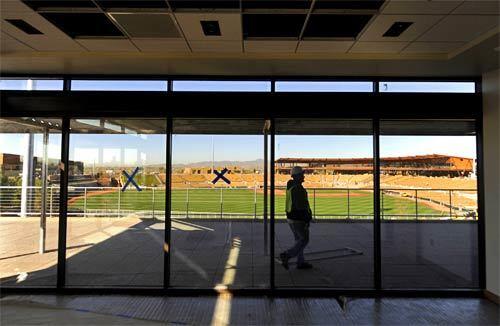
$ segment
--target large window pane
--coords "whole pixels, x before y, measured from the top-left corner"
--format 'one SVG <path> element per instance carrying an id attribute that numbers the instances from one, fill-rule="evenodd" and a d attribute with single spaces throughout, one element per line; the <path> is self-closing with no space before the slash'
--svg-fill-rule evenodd
<path id="1" fill-rule="evenodd" d="M 51 79 L 17 79 L 11 78 L 13 79 L 0 79 L 0 90 L 24 90 L 28 91 L 35 90 L 56 90 L 60 91 L 63 90 L 63 80 Z"/>
<path id="2" fill-rule="evenodd" d="M 276 122 L 275 172 L 275 219 L 276 285 L 283 287 L 304 287 L 369 288 L 373 287 L 373 146 L 371 121 L 341 120 L 303 120 L 279 119 Z M 297 186 L 296 182 L 291 181 L 291 169 L 299 165 L 305 173 L 304 181 L 302 185 L 307 191 L 312 220 L 306 231 L 302 223 L 294 223 L 286 218 L 285 209 L 286 190 Z M 312 269 L 299 269 L 300 259 L 293 257 L 288 270 L 279 265 L 281 261 L 280 253 L 295 256 L 293 247 L 307 230 L 310 239 L 304 250 L 304 260 L 312 265 Z"/>
<path id="3" fill-rule="evenodd" d="M 173 80 L 173 91 L 214 92 L 271 92 L 271 81 L 207 81 L 185 80 Z"/>
<path id="4" fill-rule="evenodd" d="M 174 121 L 173 149 L 172 200 L 172 220 L 171 283 L 173 287 L 224 288 L 253 288 L 269 286 L 269 258 L 264 251 L 268 248 L 265 235 L 268 225 L 263 216 L 263 171 L 264 139 L 262 133 L 264 126 L 264 120 L 217 120 L 211 119 L 199 120 L 179 119 Z"/>
<path id="5" fill-rule="evenodd" d="M 155 80 L 71 80 L 71 90 L 76 91 L 167 91 L 167 81 Z"/>
<path id="6" fill-rule="evenodd" d="M 401 92 L 412 93 L 475 93 L 475 82 L 392 82 L 384 81 L 379 83 L 379 92 L 393 92 L 397 93 Z"/>
<path id="7" fill-rule="evenodd" d="M 382 256 L 383 286 L 387 288 L 470 288 L 478 286 L 477 215 L 476 138 L 472 128 L 474 121 L 396 121 L 381 121 L 381 184 Z"/>
<path id="8" fill-rule="evenodd" d="M 163 247 L 164 239 L 165 179 L 166 121 L 162 119 L 71 119 L 69 184 L 68 195 L 67 267 L 67 286 L 163 286 Z"/>
<path id="9" fill-rule="evenodd" d="M 59 171 L 58 166 L 61 150 L 60 119 L 42 118 L 8 118 L 0 120 L 0 285 L 20 287 L 27 286 L 55 286 L 57 257 L 59 192 Z"/>
<path id="10" fill-rule="evenodd" d="M 275 86 L 276 92 L 373 92 L 373 82 L 353 82 L 331 81 L 276 81 Z"/>

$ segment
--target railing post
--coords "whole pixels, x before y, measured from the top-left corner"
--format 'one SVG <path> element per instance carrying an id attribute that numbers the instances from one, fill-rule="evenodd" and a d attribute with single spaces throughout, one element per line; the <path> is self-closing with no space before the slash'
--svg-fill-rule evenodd
<path id="1" fill-rule="evenodd" d="M 155 187 L 153 187 L 152 190 L 152 218 L 155 219 Z"/>
<path id="2" fill-rule="evenodd" d="M 189 187 L 187 187 L 186 190 L 186 218 L 189 218 Z"/>
<path id="3" fill-rule="evenodd" d="M 255 183 L 254 185 L 254 220 L 256 220 L 257 216 L 257 187 Z"/>
<path id="4" fill-rule="evenodd" d="M 118 190 L 118 217 L 122 216 L 121 215 L 121 193 L 122 191 L 119 187 Z"/>
<path id="5" fill-rule="evenodd" d="M 219 188 L 221 189 L 220 196 L 220 217 L 222 220 L 223 216 L 223 187 Z"/>
<path id="6" fill-rule="evenodd" d="M 415 215 L 417 221 L 418 219 L 418 192 L 416 188 L 415 190 Z"/>
<path id="7" fill-rule="evenodd" d="M 315 220 L 316 218 L 316 189 L 313 189 L 313 216 Z"/>
<path id="8" fill-rule="evenodd" d="M 87 187 L 85 187 L 84 190 L 84 207 L 83 212 L 85 219 L 87 216 Z"/>
<path id="9" fill-rule="evenodd" d="M 450 219 L 452 219 L 452 190 L 449 190 L 449 209 Z"/>
<path id="10" fill-rule="evenodd" d="M 53 211 L 53 186 L 51 186 L 50 189 L 50 194 L 49 199 L 50 197 L 49 201 L 50 199 L 49 205 L 50 213 L 49 213 L 51 218 L 52 217 Z"/>
<path id="11" fill-rule="evenodd" d="M 348 187 L 347 192 L 347 218 L 350 219 L 350 190 Z"/>

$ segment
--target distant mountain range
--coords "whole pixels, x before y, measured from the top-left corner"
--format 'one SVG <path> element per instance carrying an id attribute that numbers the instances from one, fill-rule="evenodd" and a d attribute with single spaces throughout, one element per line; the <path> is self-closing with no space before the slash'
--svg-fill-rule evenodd
<path id="1" fill-rule="evenodd" d="M 262 169 L 264 165 L 264 159 L 256 159 L 258 160 L 244 161 L 228 161 L 230 160 L 222 161 L 214 161 L 213 163 L 215 167 L 226 167 L 237 166 L 246 169 Z M 197 162 L 186 164 L 173 164 L 173 168 L 185 168 L 190 167 L 194 168 L 207 167 L 212 167 L 212 161 L 200 161 L 202 162 Z"/>

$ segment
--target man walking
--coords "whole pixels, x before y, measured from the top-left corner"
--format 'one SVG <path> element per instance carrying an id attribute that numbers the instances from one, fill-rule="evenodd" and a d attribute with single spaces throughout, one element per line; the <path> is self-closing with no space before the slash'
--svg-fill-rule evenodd
<path id="1" fill-rule="evenodd" d="M 303 251 L 309 241 L 309 225 L 312 218 L 312 213 L 309 205 L 307 192 L 302 185 L 304 181 L 304 170 L 299 166 L 294 166 L 291 171 L 291 175 L 292 179 L 288 181 L 286 193 L 286 209 L 287 221 L 291 229 L 295 239 L 295 243 L 293 247 L 280 254 L 281 263 L 285 269 L 289 268 L 288 262 L 290 258 L 297 257 L 297 269 L 308 269 L 313 268 L 311 264 L 305 261 Z"/>

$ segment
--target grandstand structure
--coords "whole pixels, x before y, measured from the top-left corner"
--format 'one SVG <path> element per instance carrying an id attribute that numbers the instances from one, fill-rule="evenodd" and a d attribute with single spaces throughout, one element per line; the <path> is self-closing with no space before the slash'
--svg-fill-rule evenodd
<path id="1" fill-rule="evenodd" d="M 469 176 L 475 173 L 475 166 L 474 159 L 454 156 L 435 154 L 424 155 L 397 157 L 390 157 L 380 158 L 381 174 L 396 175 L 431 176 L 446 176 L 450 177 Z M 289 174 L 290 170 L 293 166 L 302 166 L 307 173 L 316 174 L 363 174 L 368 173 L 373 170 L 373 158 L 281 158 L 276 161 L 276 172 L 280 174 Z"/>

